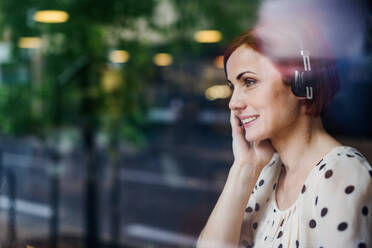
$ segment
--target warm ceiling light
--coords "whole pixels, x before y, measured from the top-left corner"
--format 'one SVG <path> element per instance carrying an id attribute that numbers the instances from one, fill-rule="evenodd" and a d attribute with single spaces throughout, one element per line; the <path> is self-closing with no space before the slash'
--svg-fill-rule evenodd
<path id="1" fill-rule="evenodd" d="M 231 95 L 231 91 L 229 87 L 226 85 L 216 85 L 209 88 L 205 91 L 205 95 L 208 100 L 224 99 L 229 97 Z"/>
<path id="2" fill-rule="evenodd" d="M 33 17 L 35 21 L 43 23 L 61 23 L 66 22 L 69 18 L 69 16 L 67 12 L 58 10 L 44 10 L 40 11 L 37 11 L 34 15 Z"/>
<path id="3" fill-rule="evenodd" d="M 215 66 L 218 68 L 223 69 L 224 67 L 224 60 L 223 56 L 217 56 L 214 61 Z"/>
<path id="4" fill-rule="evenodd" d="M 173 63 L 173 58 L 170 54 L 166 53 L 159 53 L 154 56 L 153 60 L 155 64 L 155 65 L 160 66 L 168 66 Z"/>
<path id="5" fill-rule="evenodd" d="M 129 60 L 130 56 L 128 52 L 124 50 L 114 50 L 110 52 L 109 57 L 110 61 L 113 63 L 125 63 Z"/>
<path id="6" fill-rule="evenodd" d="M 18 47 L 22 48 L 31 49 L 37 49 L 41 48 L 42 44 L 42 39 L 38 37 L 23 37 L 19 39 L 18 43 Z"/>
<path id="7" fill-rule="evenodd" d="M 204 43 L 214 43 L 218 42 L 222 39 L 222 35 L 220 31 L 214 30 L 201 30 L 203 31 L 199 31 L 194 34 L 194 37 L 197 42 Z"/>

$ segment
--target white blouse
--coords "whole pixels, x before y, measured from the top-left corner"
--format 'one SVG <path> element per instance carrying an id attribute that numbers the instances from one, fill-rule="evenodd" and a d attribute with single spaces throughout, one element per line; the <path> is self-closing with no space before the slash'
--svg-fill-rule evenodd
<path id="1" fill-rule="evenodd" d="M 274 153 L 272 159 L 264 168 L 261 173 L 248 202 L 244 216 L 240 239 L 240 247 L 275 248 L 310 247 L 337 248 L 342 247 L 353 248 L 372 247 L 372 167 L 360 152 L 354 148 L 346 146 L 340 146 L 334 148 L 313 167 L 306 179 L 302 188 L 301 193 L 293 205 L 284 211 L 278 209 L 275 198 L 275 192 L 282 165 L 278 153 Z"/>

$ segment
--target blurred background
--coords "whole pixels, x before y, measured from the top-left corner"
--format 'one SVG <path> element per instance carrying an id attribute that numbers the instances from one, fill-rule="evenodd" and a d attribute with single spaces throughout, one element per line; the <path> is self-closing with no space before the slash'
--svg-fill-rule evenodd
<path id="1" fill-rule="evenodd" d="M 262 19 L 284 16 L 299 15 L 309 19 L 324 35 L 335 57 L 341 81 L 341 88 L 323 119 L 327 130 L 342 143 L 356 148 L 372 162 L 372 19 L 370 3 L 362 1 L 295 1 L 193 0 L 1 0 L 0 6 L 0 247 L 192 247 L 218 198 L 233 160 L 229 119 L 228 101 L 231 93 L 226 84 L 222 59 L 223 51 L 232 39 Z"/>

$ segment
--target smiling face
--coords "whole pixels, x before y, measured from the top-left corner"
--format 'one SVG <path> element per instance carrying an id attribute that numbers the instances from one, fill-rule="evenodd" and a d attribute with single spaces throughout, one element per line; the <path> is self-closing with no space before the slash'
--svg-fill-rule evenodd
<path id="1" fill-rule="evenodd" d="M 245 130 L 245 137 L 247 141 L 258 141 L 271 138 L 279 133 L 290 129 L 300 115 L 301 111 L 299 100 L 292 93 L 290 87 L 283 83 L 281 75 L 279 71 L 270 60 L 270 59 L 262 55 L 246 45 L 242 45 L 233 52 L 226 63 L 227 78 L 229 82 L 230 87 L 233 87 L 233 93 L 229 105 L 230 110 L 243 121 Z M 259 117 L 252 121 L 251 116 Z"/>

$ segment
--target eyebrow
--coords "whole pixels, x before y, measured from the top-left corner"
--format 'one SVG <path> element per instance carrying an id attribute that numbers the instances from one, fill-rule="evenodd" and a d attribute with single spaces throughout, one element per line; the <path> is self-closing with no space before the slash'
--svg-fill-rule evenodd
<path id="1" fill-rule="evenodd" d="M 255 74 L 257 73 L 248 70 L 240 73 L 239 73 L 237 77 L 236 78 L 237 80 L 241 80 L 240 79 L 243 75 L 247 73 Z M 226 80 L 230 83 L 232 82 L 230 80 Z"/>

